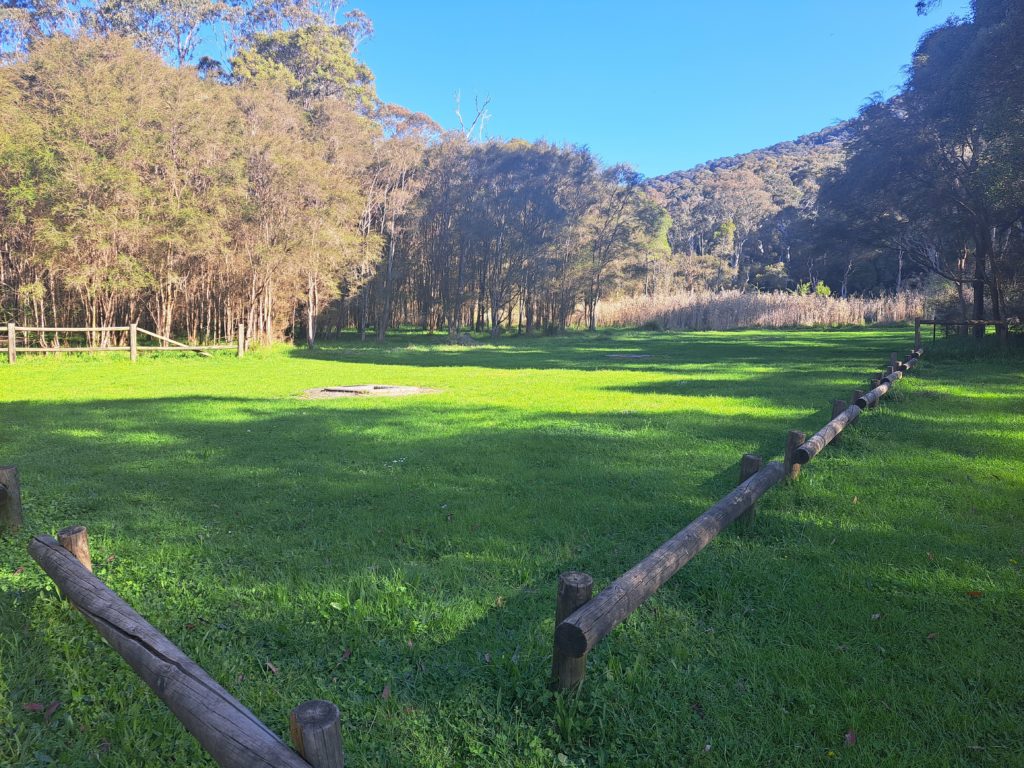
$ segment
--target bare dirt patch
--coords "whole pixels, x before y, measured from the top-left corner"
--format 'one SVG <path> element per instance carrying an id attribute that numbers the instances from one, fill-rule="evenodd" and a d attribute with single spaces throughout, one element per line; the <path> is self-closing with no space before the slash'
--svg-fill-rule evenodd
<path id="1" fill-rule="evenodd" d="M 375 384 L 360 384 L 307 389 L 302 396 L 307 399 L 318 399 L 356 397 L 392 397 L 438 393 L 442 390 L 423 387 Z"/>

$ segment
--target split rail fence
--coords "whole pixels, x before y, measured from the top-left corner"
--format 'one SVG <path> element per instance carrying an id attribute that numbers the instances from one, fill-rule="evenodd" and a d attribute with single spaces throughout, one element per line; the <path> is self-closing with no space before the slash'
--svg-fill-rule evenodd
<path id="1" fill-rule="evenodd" d="M 227 344 L 189 345 L 140 327 L 135 323 L 125 326 L 65 327 L 20 326 L 10 321 L 6 326 L 6 346 L 8 363 L 15 364 L 18 353 L 47 353 L 51 354 L 93 352 L 128 352 L 132 362 L 136 361 L 140 352 L 176 352 L 189 351 L 208 356 L 211 350 L 235 350 L 239 358 L 244 356 L 247 344 L 244 325 L 239 325 L 235 342 Z M 37 334 L 43 339 L 48 334 L 86 334 L 86 346 L 63 345 L 43 346 L 27 346 L 28 334 Z M 95 342 L 97 338 L 105 340 L 115 334 L 127 334 L 127 347 L 122 340 L 118 346 Z M 157 340 L 160 344 L 139 344 L 139 334 Z M 18 346 L 18 334 L 23 336 L 26 345 Z"/>
<path id="2" fill-rule="evenodd" d="M 869 391 L 854 390 L 849 404 L 842 400 L 834 400 L 831 421 L 808 439 L 803 432 L 792 430 L 787 436 L 783 461 L 764 462 L 760 456 L 747 453 L 740 461 L 740 484 L 705 512 L 600 592 L 596 597 L 592 597 L 593 578 L 587 573 L 569 572 L 560 575 L 557 586 L 552 668 L 553 687 L 557 690 L 571 690 L 585 679 L 587 654 L 728 526 L 741 519 L 748 524 L 753 521 L 756 500 L 781 481 L 798 477 L 802 465 L 807 464 L 867 409 L 873 408 L 918 361 L 923 352 L 917 342 L 913 351 L 902 361 L 892 352 L 887 369 L 871 380 Z M 919 323 L 914 341 L 919 342 Z"/>
<path id="3" fill-rule="evenodd" d="M 266 725 L 92 573 L 87 531 L 82 525 L 59 530 L 57 539 L 46 535 L 33 536 L 28 551 L 66 597 L 147 684 L 222 768 L 343 768 L 344 759 L 339 710 L 331 701 L 308 701 L 295 708 L 290 715 L 290 731 L 295 750 L 289 748 Z M 764 463 L 760 456 L 745 454 L 740 461 L 740 485 L 593 598 L 593 577 L 581 572 L 562 573 L 558 578 L 552 671 L 556 690 L 575 689 L 585 677 L 587 654 L 734 521 L 753 522 L 756 502 L 776 484 L 793 477 L 867 409 L 874 407 L 921 358 L 920 324 L 916 325 L 915 349 L 901 362 L 893 352 L 886 370 L 871 380 L 870 390 L 854 390 L 850 402 L 834 400 L 831 421 L 808 439 L 802 431 L 789 431 L 783 460 Z M 0 466 L 0 530 L 11 532 L 23 525 L 17 469 Z"/>

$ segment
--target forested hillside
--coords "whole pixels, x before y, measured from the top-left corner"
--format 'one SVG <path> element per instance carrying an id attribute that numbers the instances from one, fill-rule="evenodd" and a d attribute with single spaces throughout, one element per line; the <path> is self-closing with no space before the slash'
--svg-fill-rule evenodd
<path id="1" fill-rule="evenodd" d="M 673 257 L 660 266 L 658 284 L 666 289 L 687 288 L 699 283 L 712 289 L 750 284 L 766 290 L 793 288 L 799 280 L 813 283 L 822 278 L 820 252 L 809 233 L 816 213 L 818 190 L 824 177 L 842 166 L 850 131 L 847 124 L 840 125 L 767 148 L 706 163 L 686 171 L 680 171 L 651 179 L 647 184 L 657 200 L 666 207 L 672 219 L 670 234 Z"/>
<path id="2" fill-rule="evenodd" d="M 883 295 L 922 285 L 943 296 L 950 312 L 998 318 L 1021 311 L 1024 206 L 1024 10 L 1011 0 L 976 0 L 972 18 L 947 20 L 921 40 L 902 93 L 887 101 L 871 102 L 855 120 L 788 142 L 646 181 L 626 165 L 605 166 L 587 147 L 483 137 L 487 103 L 460 112 L 461 129 L 445 132 L 430 117 L 378 99 L 372 71 L 360 60 L 359 45 L 374 33 L 370 18 L 318 0 L 146 0 L 17 0 L 0 12 L 0 319 L 40 325 L 145 323 L 163 334 L 193 339 L 229 336 L 241 321 L 263 340 L 290 338 L 314 342 L 317 334 L 352 326 L 383 338 L 389 328 L 406 323 L 455 335 L 464 330 L 560 331 L 573 322 L 595 327 L 597 302 L 613 296 L 658 296 L 697 288 Z"/>

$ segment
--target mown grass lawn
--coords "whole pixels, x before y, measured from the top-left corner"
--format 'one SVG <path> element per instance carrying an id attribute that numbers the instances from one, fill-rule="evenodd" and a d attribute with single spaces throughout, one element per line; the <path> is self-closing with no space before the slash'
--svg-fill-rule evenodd
<path id="1" fill-rule="evenodd" d="M 745 451 L 777 459 L 791 427 L 813 432 L 828 419 L 830 397 L 845 397 L 896 352 L 910 350 L 912 331 L 901 329 L 665 334 L 614 332 L 453 348 L 413 335 L 381 347 L 350 341 L 312 352 L 279 347 L 245 357 L 69 358 L 0 365 L 0 461 L 22 471 L 25 531 L 0 543 L 0 765 L 210 766 L 197 744 L 85 621 L 65 604 L 24 550 L 29 536 L 75 523 L 88 525 L 97 574 L 282 736 L 290 709 L 307 698 L 327 698 L 340 705 L 351 766 L 969 766 L 1024 765 L 1024 527 L 1024 380 L 1021 355 L 974 354 L 940 342 L 896 392 L 807 467 L 797 483 L 768 492 L 751 532 L 727 531 L 590 655 L 588 678 L 578 696 L 547 691 L 556 576 L 565 569 L 586 570 L 601 588 L 733 487 Z M 295 396 L 310 387 L 366 382 L 438 387 L 443 393 L 404 398 L 305 400 Z M 24 704 L 62 702 L 49 721 Z"/>

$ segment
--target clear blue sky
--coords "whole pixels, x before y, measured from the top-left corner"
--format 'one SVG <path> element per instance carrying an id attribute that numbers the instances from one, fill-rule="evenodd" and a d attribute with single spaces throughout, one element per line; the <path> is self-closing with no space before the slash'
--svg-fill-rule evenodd
<path id="1" fill-rule="evenodd" d="M 491 97 L 488 135 L 587 144 L 606 162 L 627 162 L 646 175 L 657 175 L 796 137 L 852 116 L 873 92 L 891 93 L 898 86 L 920 35 L 952 13 L 966 13 L 967 2 L 947 0 L 927 17 L 917 17 L 913 0 L 641 0 L 629 3 L 600 0 L 474 0 L 349 0 L 349 6 L 364 10 L 374 21 L 377 35 L 361 47 L 361 57 L 374 69 L 381 98 L 430 115 L 445 127 L 456 127 L 453 93 L 461 91 L 464 105 L 471 105 L 475 95 Z"/>

